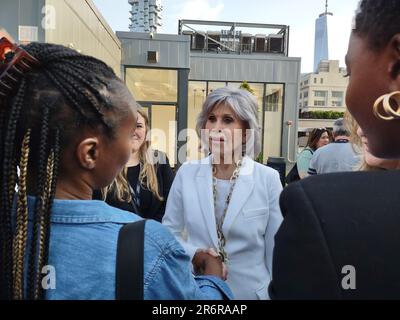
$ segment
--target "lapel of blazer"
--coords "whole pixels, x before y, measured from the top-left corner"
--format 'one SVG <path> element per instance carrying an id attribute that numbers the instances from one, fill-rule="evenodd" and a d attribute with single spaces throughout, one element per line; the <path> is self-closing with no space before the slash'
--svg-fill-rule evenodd
<path id="1" fill-rule="evenodd" d="M 254 186 L 254 178 L 253 172 L 255 164 L 253 160 L 248 157 L 244 157 L 242 167 L 240 171 L 239 176 L 232 194 L 231 202 L 230 202 L 224 222 L 222 228 L 226 239 L 230 230 L 233 224 L 239 213 L 248 199 L 253 190 Z"/>
<path id="2" fill-rule="evenodd" d="M 216 226 L 214 210 L 214 203 L 212 189 L 212 180 L 211 157 L 206 158 L 201 160 L 201 164 L 196 176 L 196 188 L 199 200 L 200 200 L 200 205 L 202 216 L 206 225 L 211 239 L 215 247 L 218 248 L 218 239 L 216 230 Z"/>

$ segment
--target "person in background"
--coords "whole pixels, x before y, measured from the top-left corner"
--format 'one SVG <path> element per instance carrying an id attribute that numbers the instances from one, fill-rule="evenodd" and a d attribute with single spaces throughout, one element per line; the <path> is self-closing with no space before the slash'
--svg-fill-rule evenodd
<path id="1" fill-rule="evenodd" d="M 331 140 L 329 131 L 325 128 L 317 128 L 312 130 L 309 136 L 307 144 L 305 148 L 301 152 L 298 157 L 296 164 L 297 164 L 297 168 L 300 179 L 302 179 L 308 176 L 308 170 L 310 166 L 310 162 L 312 158 L 315 151 L 320 148 L 329 144 Z"/>
<path id="2" fill-rule="evenodd" d="M 310 162 L 310 165 L 307 174 L 312 175 L 339 172 L 344 172 L 353 171 L 358 165 L 360 160 L 358 156 L 354 151 L 351 144 L 349 143 L 350 137 L 350 132 L 348 129 L 347 125 L 342 118 L 335 120 L 333 127 L 333 132 L 334 142 L 319 149 L 315 152 Z"/>
<path id="3" fill-rule="evenodd" d="M 210 155 L 203 160 L 188 162 L 179 169 L 171 190 L 163 222 L 178 239 L 190 257 L 196 259 L 197 255 L 210 248 L 219 253 L 227 268 L 227 283 L 231 288 L 236 299 L 264 300 L 269 298 L 267 290 L 272 270 L 272 253 L 274 245 L 274 235 L 280 224 L 282 217 L 279 208 L 278 201 L 282 188 L 278 171 L 253 161 L 254 155 L 258 155 L 261 149 L 257 102 L 254 96 L 245 90 L 225 87 L 215 90 L 209 94 L 205 101 L 196 126 L 202 145 Z"/>
<path id="4" fill-rule="evenodd" d="M 153 219 L 161 222 L 165 212 L 165 208 L 168 196 L 174 177 L 168 158 L 163 152 L 156 150 L 152 150 L 148 136 L 149 128 L 149 123 L 147 115 L 139 105 L 136 130 L 133 137 L 132 148 L 132 153 L 128 163 L 124 170 L 120 172 L 112 184 L 106 188 L 100 193 L 99 191 L 95 192 L 93 198 L 99 200 L 104 199 L 110 205 L 120 209 L 133 212 L 146 219 Z"/>
<path id="5" fill-rule="evenodd" d="M 400 224 L 400 170 L 386 170 L 372 172 L 352 172 L 313 176 L 290 185 L 282 193 L 280 200 L 284 220 L 276 235 L 273 263 L 273 279 L 269 289 L 273 299 L 309 299 L 398 300 L 400 296 L 400 240 L 399 236 Z M 346 106 L 363 131 L 361 136 L 366 137 L 369 152 L 376 157 L 387 159 L 400 159 L 400 21 L 400 0 L 361 0 L 356 14 L 346 57 L 349 83 L 346 94 Z"/>
<path id="6" fill-rule="evenodd" d="M 358 170 L 363 171 L 371 171 L 394 170 L 400 170 L 400 160 L 396 159 L 384 159 L 376 157 L 370 152 L 368 145 L 368 138 L 364 134 L 361 128 L 355 123 L 355 128 L 356 136 L 351 139 L 353 145 L 355 145 L 356 149 L 360 150 L 361 156 L 361 162 Z"/>

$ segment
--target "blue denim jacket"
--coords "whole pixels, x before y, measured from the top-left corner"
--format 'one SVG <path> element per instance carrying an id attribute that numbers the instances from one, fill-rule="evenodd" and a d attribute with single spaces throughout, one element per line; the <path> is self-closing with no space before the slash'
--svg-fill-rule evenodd
<path id="1" fill-rule="evenodd" d="M 115 299 L 115 274 L 117 242 L 119 230 L 124 224 L 136 221 L 142 218 L 131 213 L 114 208 L 101 201 L 65 200 L 54 200 L 51 219 L 51 227 L 49 265 L 54 266 L 56 274 L 56 289 L 46 291 L 46 299 Z M 232 298 L 232 293 L 225 283 L 217 277 L 208 276 L 194 277 L 191 272 L 191 262 L 184 250 L 169 231 L 158 222 L 150 220 L 146 223 L 145 231 L 144 252 L 144 299 L 197 299 L 213 299 Z M 34 207 L 35 198 L 28 198 L 30 214 Z"/>

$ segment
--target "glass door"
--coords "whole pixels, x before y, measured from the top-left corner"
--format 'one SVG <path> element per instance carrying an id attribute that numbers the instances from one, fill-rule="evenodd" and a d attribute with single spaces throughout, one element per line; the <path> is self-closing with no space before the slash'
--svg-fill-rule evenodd
<path id="1" fill-rule="evenodd" d="M 140 103 L 148 116 L 150 125 L 149 137 L 151 141 L 151 145 L 154 150 L 159 150 L 167 154 L 171 167 L 174 167 L 176 163 L 177 143 L 177 136 L 176 107 L 175 105 L 167 104 L 156 104 L 142 102 Z"/>

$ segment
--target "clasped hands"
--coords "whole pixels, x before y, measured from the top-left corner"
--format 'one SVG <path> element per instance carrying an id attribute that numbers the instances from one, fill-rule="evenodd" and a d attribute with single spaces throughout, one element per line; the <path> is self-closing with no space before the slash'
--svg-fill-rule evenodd
<path id="1" fill-rule="evenodd" d="M 220 278 L 225 281 L 227 278 L 228 270 L 226 266 L 222 261 L 220 256 L 216 252 L 212 247 L 208 249 L 198 249 L 195 254 L 192 261 L 194 271 L 196 275 L 209 275 L 216 276 Z"/>

